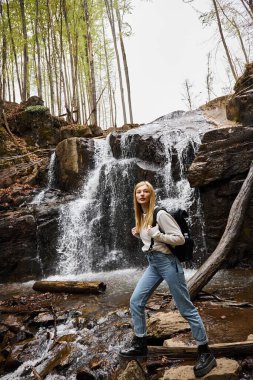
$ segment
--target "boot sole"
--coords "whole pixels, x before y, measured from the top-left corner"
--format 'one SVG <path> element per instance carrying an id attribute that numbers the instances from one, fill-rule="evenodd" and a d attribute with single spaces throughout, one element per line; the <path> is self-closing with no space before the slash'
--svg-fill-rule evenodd
<path id="1" fill-rule="evenodd" d="M 213 358 L 211 362 L 204 368 L 203 368 L 200 370 L 196 370 L 194 369 L 195 376 L 197 377 L 201 377 L 205 375 L 210 372 L 213 368 L 217 366 L 217 363 L 215 358 Z"/>

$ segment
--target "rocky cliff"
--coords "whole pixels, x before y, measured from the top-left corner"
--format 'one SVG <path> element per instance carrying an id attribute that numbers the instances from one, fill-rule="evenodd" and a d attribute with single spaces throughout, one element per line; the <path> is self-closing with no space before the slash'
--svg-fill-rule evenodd
<path id="1" fill-rule="evenodd" d="M 253 63 L 246 66 L 245 72 L 237 82 L 234 88 L 235 92 L 232 95 L 222 99 L 222 104 L 218 104 L 218 108 L 214 106 L 215 102 L 209 108 L 208 104 L 204 109 L 209 118 L 213 116 L 213 122 L 216 118 L 216 128 L 206 133 L 203 137 L 198 153 L 189 169 L 188 176 L 191 186 L 199 187 L 202 202 L 205 221 L 207 248 L 210 254 L 215 249 L 221 237 L 226 225 L 228 215 L 232 204 L 239 191 L 248 171 L 253 158 Z M 252 253 L 253 241 L 253 199 L 249 205 L 241 233 L 237 243 L 227 263 L 229 265 L 253 265 L 253 257 Z"/>

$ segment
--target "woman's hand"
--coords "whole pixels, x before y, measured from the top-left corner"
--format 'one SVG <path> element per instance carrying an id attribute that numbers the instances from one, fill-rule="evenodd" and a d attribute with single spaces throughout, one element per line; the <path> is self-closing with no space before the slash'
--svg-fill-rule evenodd
<path id="1" fill-rule="evenodd" d="M 158 231 L 159 233 L 159 228 L 157 223 L 156 226 L 152 227 L 154 226 L 148 225 L 147 230 L 148 235 L 153 238 L 154 238 L 157 233 Z"/>
<path id="2" fill-rule="evenodd" d="M 136 230 L 136 227 L 134 227 L 134 229 L 133 227 L 131 231 L 133 236 L 139 235 L 138 234 Z"/>

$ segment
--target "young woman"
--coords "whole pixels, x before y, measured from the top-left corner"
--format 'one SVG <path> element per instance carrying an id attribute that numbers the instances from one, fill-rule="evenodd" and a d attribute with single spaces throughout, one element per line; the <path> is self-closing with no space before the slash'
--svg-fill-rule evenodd
<path id="1" fill-rule="evenodd" d="M 135 335 L 132 341 L 131 348 L 120 350 L 120 356 L 129 358 L 134 357 L 142 357 L 147 355 L 145 306 L 149 298 L 156 288 L 165 280 L 174 299 L 176 305 L 180 313 L 189 322 L 193 336 L 196 341 L 198 348 L 198 358 L 194 370 L 196 377 L 203 376 L 211 370 L 216 365 L 216 361 L 208 346 L 208 340 L 202 320 L 197 310 L 191 301 L 189 296 L 182 266 L 176 256 L 172 254 L 167 244 L 174 246 L 184 244 L 185 240 L 177 223 L 165 210 L 160 210 L 157 214 L 157 225 L 152 228 L 153 218 L 153 213 L 155 206 L 155 194 L 154 189 L 150 183 L 146 181 L 142 181 L 135 186 L 134 193 L 135 226 L 132 230 L 132 234 L 142 240 L 143 244 L 142 250 L 146 254 L 149 265 L 139 281 L 130 299 L 130 307 Z M 151 237 L 155 241 L 151 249 Z M 160 232 L 159 225 L 165 233 Z"/>

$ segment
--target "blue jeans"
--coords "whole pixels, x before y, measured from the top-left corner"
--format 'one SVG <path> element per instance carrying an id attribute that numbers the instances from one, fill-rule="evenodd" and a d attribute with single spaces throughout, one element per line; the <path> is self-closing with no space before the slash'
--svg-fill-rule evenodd
<path id="1" fill-rule="evenodd" d="M 202 320 L 197 310 L 190 299 L 186 283 L 182 266 L 180 262 L 176 256 L 155 251 L 151 251 L 147 256 L 149 265 L 139 281 L 130 299 L 130 307 L 134 328 L 135 336 L 142 337 L 147 334 L 146 329 L 145 306 L 150 296 L 163 280 L 165 280 L 174 299 L 176 305 L 180 313 L 188 322 L 191 328 L 192 334 L 198 345 L 207 343 L 208 339 L 206 333 Z"/>

